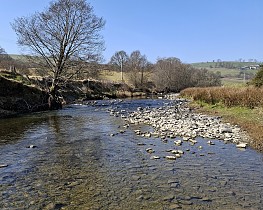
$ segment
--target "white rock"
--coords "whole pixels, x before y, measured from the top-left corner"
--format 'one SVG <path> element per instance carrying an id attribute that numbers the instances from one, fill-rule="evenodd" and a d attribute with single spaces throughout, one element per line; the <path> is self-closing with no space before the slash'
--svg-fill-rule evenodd
<path id="1" fill-rule="evenodd" d="M 166 159 L 171 160 L 176 160 L 176 157 L 174 156 L 166 156 Z"/>
<path id="2" fill-rule="evenodd" d="M 158 156 L 151 156 L 151 159 L 160 159 L 160 157 Z"/>
<path id="3" fill-rule="evenodd" d="M 247 147 L 247 143 L 240 143 L 235 146 L 238 148 L 246 148 Z"/>

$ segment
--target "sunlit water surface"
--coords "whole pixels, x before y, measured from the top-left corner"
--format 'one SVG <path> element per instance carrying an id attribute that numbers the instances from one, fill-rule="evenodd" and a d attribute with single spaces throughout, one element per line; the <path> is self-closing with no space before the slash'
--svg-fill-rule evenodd
<path id="1" fill-rule="evenodd" d="M 133 130 L 137 129 L 152 130 L 147 126 L 132 126 L 127 129 L 123 128 L 125 121 L 119 117 L 110 116 L 107 110 L 114 107 L 131 111 L 139 107 L 157 107 L 163 105 L 164 100 L 149 100 L 124 100 L 123 102 L 101 101 L 95 106 L 88 106 L 72 105 L 60 111 L 33 114 L 16 118 L 0 120 L 0 165 L 8 165 L 0 168 L 0 209 L 174 209 L 178 208 L 189 209 L 263 209 L 263 155 L 251 149 L 239 150 L 232 144 L 225 144 L 221 141 L 214 141 L 215 145 L 207 145 L 207 139 L 197 138 L 198 143 L 192 147 L 188 142 L 177 148 L 170 138 L 166 144 L 157 138 L 145 138 L 136 136 Z M 163 158 L 169 149 L 181 149 L 185 151 L 184 155 L 174 161 Z M 152 160 L 150 155 L 145 150 L 150 146 L 161 159 Z M 126 130 L 121 134 L 119 130 Z M 35 148 L 28 148 L 33 144 Z M 198 149 L 201 145 L 204 149 Z M 118 134 L 113 136 L 109 134 Z"/>

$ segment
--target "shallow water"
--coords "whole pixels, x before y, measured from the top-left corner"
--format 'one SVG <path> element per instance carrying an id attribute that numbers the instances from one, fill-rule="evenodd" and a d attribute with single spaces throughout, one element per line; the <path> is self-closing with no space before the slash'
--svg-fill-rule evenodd
<path id="1" fill-rule="evenodd" d="M 207 145 L 207 139 L 197 138 L 198 143 L 192 146 L 185 141 L 182 146 L 176 147 L 170 138 L 166 144 L 157 138 L 145 138 L 135 135 L 133 129 L 151 130 L 149 126 L 132 126 L 127 129 L 123 128 L 125 121 L 119 117 L 110 116 L 107 110 L 111 108 L 134 110 L 138 107 L 155 107 L 162 106 L 165 100 L 147 100 L 101 101 L 95 106 L 87 106 L 73 105 L 59 111 L 41 113 L 10 119 L 0 120 L 0 165 L 8 165 L 0 168 L 0 209 L 174 209 L 178 208 L 189 209 L 263 209 L 263 155 L 249 148 L 243 151 L 238 149 L 232 144 L 225 144 L 221 141 L 214 140 L 215 145 Z M 167 160 L 163 157 L 170 154 L 165 151 L 171 149 L 181 149 L 186 152 L 182 157 L 175 160 Z M 148 154 L 145 150 L 150 147 L 155 150 L 155 154 Z M 152 155 L 158 155 L 162 159 L 154 160 L 150 159 Z M 27 148 L 31 145 L 37 146 L 34 148 Z M 138 143 L 145 144 L 139 147 Z M 124 133 L 118 132 L 125 129 Z M 112 138 L 111 134 L 116 134 Z"/>

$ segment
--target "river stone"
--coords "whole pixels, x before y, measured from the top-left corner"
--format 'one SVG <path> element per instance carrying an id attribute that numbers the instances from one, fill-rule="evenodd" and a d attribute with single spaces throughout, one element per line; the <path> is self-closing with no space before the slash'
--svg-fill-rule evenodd
<path id="1" fill-rule="evenodd" d="M 0 168 L 4 168 L 9 166 L 6 164 L 0 164 Z"/>
<path id="2" fill-rule="evenodd" d="M 151 148 L 147 148 L 146 151 L 147 153 L 151 153 L 149 154 L 156 152 Z"/>
<path id="3" fill-rule="evenodd" d="M 174 156 L 166 156 L 165 158 L 169 160 L 176 160 L 176 157 Z"/>
<path id="4" fill-rule="evenodd" d="M 141 179 L 141 177 L 136 175 L 132 175 L 131 179 L 134 181 L 137 181 Z"/>
<path id="5" fill-rule="evenodd" d="M 184 205 L 192 205 L 194 203 L 189 200 L 180 200 L 180 203 Z"/>
<path id="6" fill-rule="evenodd" d="M 160 159 L 160 157 L 158 156 L 151 156 L 150 160 L 151 159 Z"/>
<path id="7" fill-rule="evenodd" d="M 143 197 L 145 196 L 141 195 L 137 197 L 136 200 L 141 201 L 145 198 Z"/>
<path id="8" fill-rule="evenodd" d="M 181 206 L 177 204 L 171 204 L 169 207 L 170 210 L 181 209 Z"/>
<path id="9" fill-rule="evenodd" d="M 176 158 L 181 158 L 181 154 L 175 154 Z"/>
<path id="10" fill-rule="evenodd" d="M 212 200 L 211 199 L 207 197 L 203 197 L 202 200 L 203 201 L 207 202 L 211 202 Z"/>
<path id="11" fill-rule="evenodd" d="M 230 127 L 226 126 L 220 129 L 221 134 L 222 133 L 232 133 L 232 129 Z"/>
<path id="12" fill-rule="evenodd" d="M 171 201 L 176 197 L 173 195 L 167 195 L 169 196 L 165 196 L 163 199 L 163 201 Z"/>
<path id="13" fill-rule="evenodd" d="M 235 146 L 238 148 L 246 148 L 247 144 L 248 143 L 240 143 Z"/>
<path id="14" fill-rule="evenodd" d="M 178 183 L 172 183 L 171 186 L 171 188 L 177 188 L 181 185 Z"/>

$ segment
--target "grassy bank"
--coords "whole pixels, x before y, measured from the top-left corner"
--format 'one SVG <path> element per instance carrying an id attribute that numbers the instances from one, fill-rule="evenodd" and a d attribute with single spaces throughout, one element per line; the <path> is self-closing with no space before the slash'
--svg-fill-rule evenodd
<path id="1" fill-rule="evenodd" d="M 186 97 L 193 99 L 192 105 L 198 111 L 203 113 L 220 116 L 226 121 L 235 124 L 239 125 L 242 129 L 246 131 L 253 140 L 250 145 L 254 148 L 260 151 L 263 151 L 263 89 L 253 88 L 252 87 L 246 88 L 229 88 L 218 87 L 214 88 L 192 88 L 186 89 L 181 92 L 181 96 Z"/>
<path id="2" fill-rule="evenodd" d="M 263 105 L 263 88 L 245 87 L 213 87 L 209 88 L 189 88 L 182 91 L 180 95 L 190 97 L 195 101 L 199 100 L 206 103 L 214 105 L 219 103 L 227 107 L 239 106 L 244 107 L 253 108 L 258 107 L 262 107 Z"/>

